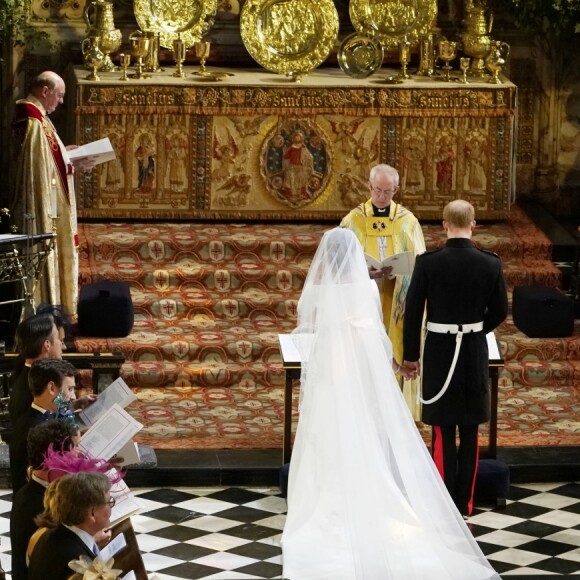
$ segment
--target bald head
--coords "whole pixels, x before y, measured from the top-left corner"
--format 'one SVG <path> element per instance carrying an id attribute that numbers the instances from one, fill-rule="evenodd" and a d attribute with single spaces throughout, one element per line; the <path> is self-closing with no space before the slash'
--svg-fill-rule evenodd
<path id="1" fill-rule="evenodd" d="M 475 225 L 475 214 L 473 206 L 467 201 L 458 199 L 451 202 L 446 205 L 443 212 L 444 227 L 447 231 L 449 237 L 471 237 L 472 230 Z"/>
<path id="2" fill-rule="evenodd" d="M 41 102 L 45 109 L 49 114 L 55 111 L 58 106 L 63 103 L 66 88 L 64 81 L 61 77 L 52 71 L 45 71 L 33 79 L 30 88 L 30 94 Z"/>

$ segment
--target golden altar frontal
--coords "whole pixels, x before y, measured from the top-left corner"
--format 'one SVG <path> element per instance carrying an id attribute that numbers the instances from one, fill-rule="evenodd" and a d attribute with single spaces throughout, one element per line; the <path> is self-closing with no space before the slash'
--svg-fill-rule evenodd
<path id="1" fill-rule="evenodd" d="M 445 203 L 460 197 L 473 203 L 479 220 L 506 218 L 514 193 L 514 160 L 517 86 L 505 79 L 502 85 L 475 81 L 467 85 L 424 78 L 393 85 L 385 84 L 385 70 L 367 79 L 352 79 L 337 69 L 319 69 L 296 83 L 266 71 L 237 71 L 222 82 L 211 82 L 191 74 L 196 69 L 185 67 L 186 78 L 175 78 L 169 70 L 138 81 L 120 82 L 120 73 L 100 73 L 101 82 L 88 82 L 86 69 L 75 68 L 76 142 L 82 144 L 109 136 L 118 157 L 77 178 L 78 214 L 83 218 L 249 219 L 294 220 L 339 219 L 368 196 L 367 180 L 370 168 L 381 161 L 397 167 L 401 174 L 399 200 L 421 219 L 440 219 Z"/>

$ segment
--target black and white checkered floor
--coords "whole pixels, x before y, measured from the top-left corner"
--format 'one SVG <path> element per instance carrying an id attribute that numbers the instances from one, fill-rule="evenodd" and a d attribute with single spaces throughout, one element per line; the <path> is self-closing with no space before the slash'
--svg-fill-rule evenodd
<path id="1" fill-rule="evenodd" d="M 144 511 L 132 519 L 147 571 L 161 580 L 186 579 L 207 579 L 218 580 L 282 578 L 280 538 L 285 518 L 286 502 L 277 488 L 215 488 L 175 488 L 133 489 L 145 505 Z M 580 483 L 513 484 L 506 510 L 497 510 L 478 508 L 469 521 L 474 535 L 493 566 L 502 577 L 516 576 L 534 578 L 540 575 L 573 576 L 580 573 Z M 10 568 L 9 515 L 12 493 L 8 490 L 0 490 L 0 562 L 7 572 Z"/>

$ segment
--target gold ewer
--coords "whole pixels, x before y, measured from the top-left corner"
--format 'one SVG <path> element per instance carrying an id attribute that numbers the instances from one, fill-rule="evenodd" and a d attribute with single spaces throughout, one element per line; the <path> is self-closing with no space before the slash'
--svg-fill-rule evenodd
<path id="1" fill-rule="evenodd" d="M 488 76 L 485 66 L 485 59 L 489 54 L 491 47 L 491 39 L 490 35 L 493 24 L 493 14 L 490 14 L 488 23 L 486 16 L 486 9 L 480 4 L 476 2 L 467 2 L 466 9 L 466 17 L 464 20 L 465 31 L 461 36 L 463 43 L 463 51 L 465 55 L 472 58 L 469 75 L 476 78 L 484 78 Z"/>
<path id="2" fill-rule="evenodd" d="M 505 42 L 495 40 L 491 42 L 491 48 L 489 53 L 485 60 L 486 67 L 492 74 L 489 80 L 490 83 L 495 84 L 501 84 L 503 81 L 499 78 L 499 74 L 503 68 L 509 55 L 510 45 Z"/>
<path id="3" fill-rule="evenodd" d="M 99 46 L 101 39 L 97 36 L 84 38 L 81 44 L 84 64 L 93 72 L 85 78 L 88 80 L 94 81 L 98 81 L 101 79 L 97 74 L 97 70 L 103 67 L 105 58 L 104 53 L 100 50 Z"/>
<path id="4" fill-rule="evenodd" d="M 108 72 L 115 70 L 115 66 L 110 58 L 109 54 L 118 50 L 121 44 L 122 38 L 121 31 L 115 27 L 113 17 L 113 3 L 103 0 L 96 0 L 88 3 L 84 13 L 84 17 L 87 24 L 87 30 L 86 32 L 88 37 L 100 37 L 100 42 L 99 47 L 105 56 L 104 62 L 101 70 Z"/>

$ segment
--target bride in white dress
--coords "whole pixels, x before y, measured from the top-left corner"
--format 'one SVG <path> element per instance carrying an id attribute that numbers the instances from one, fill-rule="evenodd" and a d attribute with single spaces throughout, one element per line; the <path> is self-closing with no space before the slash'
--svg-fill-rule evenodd
<path id="1" fill-rule="evenodd" d="M 391 368 L 392 348 L 384 328 L 377 286 L 369 277 L 363 252 L 355 235 L 350 230 L 335 228 L 324 235 L 311 265 L 298 306 L 298 325 L 292 336 L 302 359 L 300 415 L 289 475 L 288 512 L 282 538 L 284 578 L 291 580 L 474 580 L 501 579 L 485 558 L 451 499 L 417 430 Z"/>

